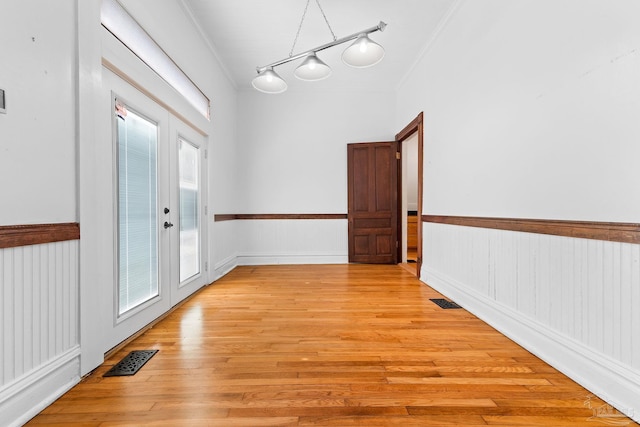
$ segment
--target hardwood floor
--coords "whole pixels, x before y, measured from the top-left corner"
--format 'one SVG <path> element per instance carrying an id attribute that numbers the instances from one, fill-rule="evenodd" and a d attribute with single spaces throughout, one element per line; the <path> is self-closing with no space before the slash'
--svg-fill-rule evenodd
<path id="1" fill-rule="evenodd" d="M 337 265 L 333 266 L 276 266 L 240 267 L 204 290 L 117 354 L 31 421 L 29 425 L 88 426 L 293 426 L 297 425 L 334 426 L 536 426 L 637 425 L 585 390 L 463 309 L 441 309 L 428 299 L 443 297 L 398 266 Z M 104 373 L 131 350 L 156 348 L 160 351 L 133 377 L 101 377 Z"/>
<path id="2" fill-rule="evenodd" d="M 400 263 L 399 266 L 414 276 L 418 275 L 417 274 L 417 264 L 415 263 Z"/>

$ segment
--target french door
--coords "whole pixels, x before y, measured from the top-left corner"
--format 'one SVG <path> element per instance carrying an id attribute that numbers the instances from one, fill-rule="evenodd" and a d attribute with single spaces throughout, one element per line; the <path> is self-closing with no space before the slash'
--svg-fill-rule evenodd
<path id="1" fill-rule="evenodd" d="M 206 261 L 207 257 L 205 240 L 206 232 L 206 206 L 204 197 L 207 193 L 205 138 L 191 127 L 172 116 L 170 136 L 173 158 L 170 163 L 172 167 L 170 188 L 171 214 L 172 224 L 170 236 L 171 258 L 173 268 L 171 272 L 171 305 L 173 306 L 206 284 Z"/>
<path id="2" fill-rule="evenodd" d="M 105 345 L 105 351 L 113 347 L 153 321 L 206 283 L 206 223 L 204 214 L 206 207 L 206 186 L 205 137 L 161 106 L 112 73 L 105 71 L 105 82 L 111 89 L 113 148 L 113 276 L 112 308 Z"/>

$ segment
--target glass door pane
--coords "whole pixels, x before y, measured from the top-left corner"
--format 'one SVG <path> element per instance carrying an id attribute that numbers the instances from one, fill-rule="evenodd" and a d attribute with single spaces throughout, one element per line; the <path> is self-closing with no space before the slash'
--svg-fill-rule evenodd
<path id="1" fill-rule="evenodd" d="M 179 194 L 180 242 L 179 252 L 180 256 L 179 269 L 179 279 L 180 283 L 200 273 L 200 223 L 199 208 L 200 202 L 199 198 L 200 190 L 200 157 L 199 148 L 180 137 L 178 153 Z"/>
<path id="2" fill-rule="evenodd" d="M 158 273 L 159 265 L 158 230 L 158 173 L 157 169 L 158 143 L 158 125 L 129 110 L 117 119 L 118 219 L 118 316 L 159 295 Z"/>

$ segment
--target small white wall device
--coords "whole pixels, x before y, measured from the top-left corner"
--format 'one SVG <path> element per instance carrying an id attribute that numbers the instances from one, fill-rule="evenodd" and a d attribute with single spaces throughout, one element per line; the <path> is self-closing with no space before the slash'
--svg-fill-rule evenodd
<path id="1" fill-rule="evenodd" d="M 0 114 L 6 114 L 6 108 L 5 91 L 2 89 L 0 89 Z"/>

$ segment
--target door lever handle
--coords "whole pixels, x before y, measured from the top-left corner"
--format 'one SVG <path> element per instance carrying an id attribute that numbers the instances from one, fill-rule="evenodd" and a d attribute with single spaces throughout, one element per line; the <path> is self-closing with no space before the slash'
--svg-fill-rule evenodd
<path id="1" fill-rule="evenodd" d="M 164 228 L 167 229 L 174 226 L 173 225 L 171 222 L 165 221 L 164 224 Z"/>

